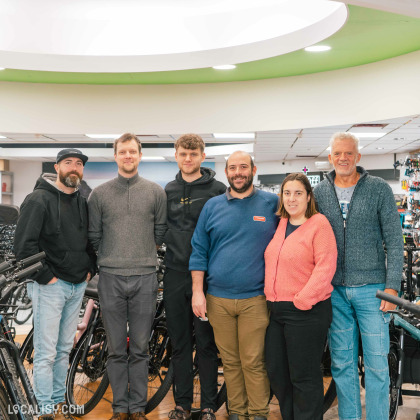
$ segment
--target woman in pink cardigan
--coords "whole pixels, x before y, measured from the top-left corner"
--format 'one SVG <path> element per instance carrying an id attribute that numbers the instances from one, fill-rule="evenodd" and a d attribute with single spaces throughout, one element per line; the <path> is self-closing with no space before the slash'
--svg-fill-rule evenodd
<path id="1" fill-rule="evenodd" d="M 314 197 L 311 186 L 306 175 L 299 173 L 292 173 L 285 178 L 281 188 L 279 209 L 277 213 L 281 219 L 275 234 L 265 251 L 265 293 L 270 314 L 270 321 L 266 335 L 266 366 L 272 389 L 278 400 L 283 420 L 321 420 L 323 416 L 323 378 L 320 366 L 327 333 L 332 317 L 330 296 L 333 289 L 331 282 L 336 269 L 337 253 L 336 243 L 333 231 L 326 217 L 316 211 Z"/>

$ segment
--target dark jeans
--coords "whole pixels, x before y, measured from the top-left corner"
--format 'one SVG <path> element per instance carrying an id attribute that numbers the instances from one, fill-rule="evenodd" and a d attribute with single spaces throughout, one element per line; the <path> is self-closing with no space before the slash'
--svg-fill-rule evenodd
<path id="1" fill-rule="evenodd" d="M 328 329 L 332 319 L 331 298 L 315 305 L 311 310 L 303 311 L 296 308 L 292 302 L 268 302 L 268 307 L 270 311 L 270 321 L 266 334 L 266 365 L 271 387 L 279 402 L 281 412 L 283 420 L 323 420 L 323 378 L 320 366 Z"/>
<path id="2" fill-rule="evenodd" d="M 201 392 L 201 409 L 207 408 L 216 409 L 218 360 L 212 327 L 208 321 L 201 321 L 193 314 L 191 305 L 192 291 L 192 280 L 189 272 L 181 272 L 166 268 L 164 280 L 164 300 L 167 322 L 167 326 L 172 345 L 172 360 L 174 367 L 174 395 L 175 403 L 189 411 L 193 400 L 193 361 L 192 357 L 193 345 L 193 328 L 195 332 L 196 354 L 200 376 Z"/>
<path id="3" fill-rule="evenodd" d="M 113 411 L 123 413 L 144 411 L 147 401 L 148 379 L 148 344 L 156 307 L 157 290 L 158 286 L 155 273 L 135 276 L 121 276 L 100 271 L 99 275 L 98 290 L 103 319 L 108 341 L 108 352 L 107 370 L 113 394 Z M 129 355 L 127 351 L 127 323 L 129 328 Z"/>

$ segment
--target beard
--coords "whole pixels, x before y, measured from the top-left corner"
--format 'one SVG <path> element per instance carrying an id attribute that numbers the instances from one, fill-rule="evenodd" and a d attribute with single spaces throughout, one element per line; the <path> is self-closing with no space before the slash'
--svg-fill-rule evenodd
<path id="1" fill-rule="evenodd" d="M 82 175 L 72 172 L 74 173 L 59 173 L 59 178 L 62 184 L 63 184 L 67 187 L 73 188 L 77 188 L 80 184 L 83 177 Z"/>
<path id="2" fill-rule="evenodd" d="M 239 193 L 243 193 L 247 191 L 253 183 L 253 175 L 252 173 L 248 176 L 238 176 L 228 177 L 228 182 L 230 186 L 235 192 Z M 235 187 L 234 182 L 235 179 L 246 179 L 246 181 L 242 187 L 240 188 Z"/>

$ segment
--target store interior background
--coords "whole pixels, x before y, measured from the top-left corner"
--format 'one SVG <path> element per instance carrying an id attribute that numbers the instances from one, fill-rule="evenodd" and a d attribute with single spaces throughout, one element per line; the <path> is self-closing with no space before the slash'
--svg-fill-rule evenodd
<path id="1" fill-rule="evenodd" d="M 343 11 L 336 12 L 340 19 L 325 20 L 309 29 L 320 32 L 297 37 L 295 48 L 290 48 L 290 38 L 276 46 L 257 43 L 236 49 L 205 50 L 197 53 L 167 54 L 162 58 L 124 55 L 129 45 L 151 45 L 152 38 L 164 32 L 169 40 L 180 28 L 170 7 L 211 7 L 240 4 L 250 8 L 284 2 L 307 8 L 316 0 L 171 0 L 76 0 L 58 2 L 54 0 L 2 0 L 0 10 L 0 68 L 0 111 L 0 184 L 9 194 L 0 193 L 1 201 L 19 206 L 33 188 L 45 162 L 53 164 L 58 151 L 66 147 L 77 147 L 89 156 L 85 179 L 92 188 L 117 174 L 117 168 L 113 160 L 112 139 L 90 139 L 86 133 L 136 133 L 142 141 L 144 161 L 140 163 L 139 174 L 163 185 L 174 177 L 178 170 L 174 157 L 173 143 L 183 133 L 197 133 L 202 135 L 207 145 L 207 158 L 203 165 L 214 168 L 218 180 L 227 183 L 224 171 L 226 155 L 237 149 L 245 149 L 253 155 L 258 170 L 255 182 L 260 183 L 263 175 L 279 175 L 308 169 L 311 174 L 327 171 L 329 139 L 334 132 L 381 133 L 375 137 L 361 137 L 361 165 L 369 171 L 386 170 L 395 175 L 387 180 L 395 194 L 409 194 L 400 184 L 406 177 L 406 167 L 393 165 L 420 154 L 420 0 L 357 0 L 324 2 L 344 5 L 347 15 L 343 18 Z M 161 6 L 161 19 L 144 36 L 138 33 L 147 22 L 129 13 L 122 19 L 122 10 L 140 5 Z M 205 32 L 212 38 L 231 29 L 234 16 L 225 15 L 225 25 L 197 25 L 200 36 Z M 398 419 L 413 419 L 418 409 L 418 396 L 405 400 Z M 99 45 L 102 37 L 114 48 L 114 53 L 92 55 L 91 45 Z M 216 139 L 213 133 L 255 133 L 255 138 Z M 317 53 L 305 52 L 303 46 L 331 44 L 331 50 Z M 62 34 L 70 35 L 64 54 L 58 50 Z M 211 67 L 217 64 L 237 64 L 234 70 L 216 70 Z M 105 11 L 114 10 L 116 21 L 104 22 Z M 86 55 L 72 51 L 72 40 L 77 41 L 76 48 L 86 49 Z M 326 418 L 334 419 L 338 416 L 335 407 L 327 413 Z M 127 42 L 118 42 L 117 36 L 127 36 Z M 14 176 L 3 176 L 2 168 Z M 112 408 L 104 403 L 107 415 Z M 146 160 L 154 156 L 165 160 Z M 100 418 L 95 411 L 91 418 Z"/>
<path id="2" fill-rule="evenodd" d="M 219 180 L 226 183 L 224 172 L 225 158 L 232 150 L 246 148 L 254 157 L 258 169 L 256 183 L 261 175 L 283 174 L 308 169 L 311 173 L 323 171 L 314 162 L 327 161 L 329 138 L 334 131 L 351 131 L 355 133 L 383 133 L 377 138 L 361 138 L 362 165 L 368 170 L 393 170 L 395 161 L 403 162 L 410 153 L 420 150 L 420 3 L 414 0 L 404 0 L 331 2 L 344 5 L 348 15 L 330 37 L 314 35 L 315 44 L 333 44 L 332 51 L 308 54 L 301 49 L 275 57 L 237 64 L 237 69 L 226 71 L 214 70 L 210 67 L 183 70 L 175 67 L 167 71 L 117 72 L 119 63 L 124 64 L 125 57 L 115 57 L 112 73 L 107 70 L 91 72 L 75 70 L 77 57 L 71 62 L 64 53 L 62 63 L 70 63 L 71 73 L 60 70 L 48 54 L 37 38 L 42 28 L 29 18 L 30 12 L 38 12 L 42 23 L 51 4 L 48 0 L 38 3 L 38 10 L 27 0 L 8 2 L 0 18 L 18 19 L 12 13 L 21 14 L 20 18 L 31 23 L 27 29 L 8 27 L 7 35 L 22 36 L 20 50 L 11 37 L 8 47 L 0 41 L 0 65 L 7 68 L 0 73 L 0 158 L 9 161 L 9 171 L 13 173 L 13 195 L 13 204 L 20 205 L 42 171 L 42 162 L 54 162 L 57 151 L 64 147 L 78 147 L 90 157 L 86 173 L 98 162 L 113 162 L 112 139 L 96 140 L 86 137 L 85 133 L 117 133 L 132 132 L 139 135 L 144 145 L 143 157 L 160 156 L 163 161 L 148 160 L 140 164 L 140 173 L 162 185 L 174 177 L 177 170 L 173 155 L 173 143 L 180 134 L 190 132 L 202 134 L 208 146 L 205 165 L 215 168 Z M 254 139 L 215 139 L 212 133 L 233 133 L 256 133 Z M 406 169 L 399 167 L 394 179 L 388 181 L 396 194 L 404 194 L 400 184 Z M 14 56 L 13 48 L 27 53 L 35 51 L 43 59 L 34 64 L 27 59 L 31 54 Z M 72 7 L 86 7 L 93 3 L 75 1 Z M 358 124 L 382 124 L 378 126 L 354 127 Z M 116 166 L 110 166 L 110 177 L 116 174 Z M 194 54 L 181 55 L 186 63 Z M 218 145 L 222 148 L 216 154 L 213 147 Z M 93 179 L 92 188 L 98 184 L 98 179 Z M 212 58 L 212 51 L 202 57 Z M 160 148 L 153 148 L 153 143 L 159 143 Z M 100 67 L 101 57 L 95 62 Z"/>

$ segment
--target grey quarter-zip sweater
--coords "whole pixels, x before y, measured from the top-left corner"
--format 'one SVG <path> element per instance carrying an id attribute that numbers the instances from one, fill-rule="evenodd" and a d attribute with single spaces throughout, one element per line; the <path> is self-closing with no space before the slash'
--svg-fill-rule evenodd
<path id="1" fill-rule="evenodd" d="M 320 212 L 326 216 L 332 226 L 336 239 L 338 251 L 337 269 L 331 284 L 338 286 L 356 286 L 360 285 L 385 283 L 385 287 L 400 290 L 403 262 L 403 241 L 401 224 L 392 191 L 389 185 L 380 178 L 369 175 L 365 169 L 358 166 L 357 170 L 360 175 L 350 202 L 346 220 L 344 221 L 334 186 L 335 171 L 330 172 L 323 181 L 314 188 L 314 193 Z M 385 255 L 384 244 L 387 251 Z"/>
<path id="2" fill-rule="evenodd" d="M 89 238 L 93 246 L 98 252 L 98 264 L 101 270 L 113 274 L 127 276 L 148 274 L 154 272 L 157 264 L 156 245 L 161 245 L 166 229 L 166 216 L 167 210 L 166 195 L 162 187 L 155 183 L 136 175 L 130 178 L 120 176 L 99 186 L 92 191 L 88 201 L 89 211 Z"/>

